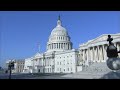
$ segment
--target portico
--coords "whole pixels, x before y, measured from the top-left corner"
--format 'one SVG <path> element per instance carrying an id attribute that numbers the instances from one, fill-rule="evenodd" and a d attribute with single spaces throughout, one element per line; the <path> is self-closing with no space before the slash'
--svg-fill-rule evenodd
<path id="1" fill-rule="evenodd" d="M 102 35 L 96 38 L 97 39 L 89 40 L 88 42 L 81 45 L 80 45 L 79 49 L 81 56 L 82 60 L 86 63 L 83 64 L 88 65 L 90 64 L 87 62 L 106 62 L 107 58 L 107 54 L 106 51 L 108 44 L 107 39 L 107 35 L 109 34 L 105 34 L 103 35 Z M 114 40 L 113 41 L 114 44 L 117 48 L 119 52 L 120 48 L 120 33 L 116 34 L 111 34 L 111 36 L 112 36 Z M 120 53 L 119 56 L 120 58 Z"/>

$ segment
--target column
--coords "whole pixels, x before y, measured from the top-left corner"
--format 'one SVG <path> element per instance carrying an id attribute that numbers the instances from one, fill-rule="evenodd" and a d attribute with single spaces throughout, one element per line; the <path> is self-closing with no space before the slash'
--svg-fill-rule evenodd
<path id="1" fill-rule="evenodd" d="M 55 43 L 56 48 L 57 50 L 57 43 Z"/>
<path id="2" fill-rule="evenodd" d="M 65 49 L 67 49 L 66 42 L 65 44 Z"/>
<path id="3" fill-rule="evenodd" d="M 91 50 L 92 62 L 94 59 L 94 47 L 93 46 Z"/>
<path id="4" fill-rule="evenodd" d="M 102 52 L 101 50 L 102 56 L 102 63 L 104 60 L 104 54 L 103 49 L 104 49 L 102 44 L 101 48 Z"/>
<path id="5" fill-rule="evenodd" d="M 52 44 L 52 50 L 53 48 L 53 42 Z"/>
<path id="6" fill-rule="evenodd" d="M 70 48 L 70 42 L 69 44 L 69 50 Z"/>
<path id="7" fill-rule="evenodd" d="M 71 42 L 70 44 L 70 50 L 71 48 Z"/>
<path id="8" fill-rule="evenodd" d="M 69 42 L 68 44 L 68 51 L 69 49 Z"/>
<path id="9" fill-rule="evenodd" d="M 103 55 L 103 61 L 105 61 L 105 50 L 104 45 L 102 45 L 102 49 L 103 53 L 102 51 Z"/>
<path id="10" fill-rule="evenodd" d="M 95 62 L 98 60 L 97 55 L 97 46 L 95 46 Z"/>
<path id="11" fill-rule="evenodd" d="M 104 49 L 105 53 L 104 51 L 104 58 L 106 62 L 107 59 L 107 54 L 106 49 L 107 51 L 106 45 L 104 45 Z"/>
<path id="12" fill-rule="evenodd" d="M 100 54 L 99 59 L 101 63 L 103 59 L 102 50 L 102 46 L 99 47 L 100 52 L 99 50 Z"/>
<path id="13" fill-rule="evenodd" d="M 60 42 L 59 44 L 59 50 L 60 48 Z"/>
<path id="14" fill-rule="evenodd" d="M 92 47 L 91 51 L 92 57 L 92 61 L 94 61 L 94 47 Z"/>
<path id="15" fill-rule="evenodd" d="M 58 49 L 58 43 L 56 43 L 56 49 Z"/>
<path id="16" fill-rule="evenodd" d="M 69 42 L 69 49 L 71 49 L 71 44 Z"/>
<path id="17" fill-rule="evenodd" d="M 57 42 L 56 44 L 56 50 L 57 48 Z"/>
<path id="18" fill-rule="evenodd" d="M 101 50 L 101 46 L 98 47 L 98 52 L 99 62 L 101 62 L 102 58 Z"/>
<path id="19" fill-rule="evenodd" d="M 59 49 L 58 46 L 58 42 L 57 45 L 57 49 Z"/>
<path id="20" fill-rule="evenodd" d="M 51 48 L 51 43 L 50 45 L 50 50 Z"/>
<path id="21" fill-rule="evenodd" d="M 96 47 L 94 47 L 94 61 L 96 61 Z"/>
<path id="22" fill-rule="evenodd" d="M 104 45 L 102 45 L 101 49 L 102 47 L 102 61 L 104 62 L 105 61 L 104 56 L 104 52 L 105 54 L 104 49 Z"/>
<path id="23" fill-rule="evenodd" d="M 65 50 L 66 48 L 66 42 L 65 44 Z"/>
<path id="24" fill-rule="evenodd" d="M 100 62 L 100 55 L 99 44 L 97 47 L 97 62 Z"/>
<path id="25" fill-rule="evenodd" d="M 63 50 L 63 44 L 62 42 L 61 47 Z"/>
<path id="26" fill-rule="evenodd" d="M 90 49 L 90 57 L 91 63 L 93 59 L 92 54 L 92 46 Z"/>
<path id="27" fill-rule="evenodd" d="M 67 44 L 66 42 L 66 49 L 68 49 Z"/>
<path id="28" fill-rule="evenodd" d="M 68 51 L 69 49 L 69 42 L 68 44 Z"/>
<path id="29" fill-rule="evenodd" d="M 91 58 L 90 47 L 88 49 L 88 59 L 91 60 Z"/>
<path id="30" fill-rule="evenodd" d="M 66 45 L 68 50 L 68 43 Z"/>
<path id="31" fill-rule="evenodd" d="M 92 63 L 94 59 L 93 55 L 94 51 L 93 53 L 93 46 L 91 49 L 91 57 Z"/>
<path id="32" fill-rule="evenodd" d="M 56 44 L 56 50 L 57 48 L 57 42 Z"/>
<path id="33" fill-rule="evenodd" d="M 54 42 L 53 44 L 53 50 L 54 48 Z"/>
<path id="34" fill-rule="evenodd" d="M 50 48 L 50 43 L 49 45 L 49 50 Z"/>
<path id="35" fill-rule="evenodd" d="M 61 42 L 60 45 L 60 50 L 62 47 L 61 46 Z"/>
<path id="36" fill-rule="evenodd" d="M 55 44 L 54 42 L 55 46 L 54 48 L 56 49 L 56 42 Z"/>
<path id="37" fill-rule="evenodd" d="M 119 41 L 117 44 L 116 42 L 117 51 L 120 51 L 120 46 Z M 120 57 L 120 53 L 118 53 L 118 57 Z"/>
<path id="38" fill-rule="evenodd" d="M 63 44 L 63 50 L 64 48 L 64 42 Z"/>
<path id="39" fill-rule="evenodd" d="M 85 60 L 84 57 L 85 59 L 84 51 L 85 50 L 82 51 L 83 55 L 83 61 L 85 61 Z"/>
<path id="40" fill-rule="evenodd" d="M 56 43 L 54 43 L 54 49 L 56 49 Z"/>
<path id="41" fill-rule="evenodd" d="M 89 51 L 89 48 L 87 49 L 86 50 L 87 61 L 86 62 L 88 66 L 89 64 L 89 60 L 88 62 L 89 58 L 89 53 L 88 55 Z"/>

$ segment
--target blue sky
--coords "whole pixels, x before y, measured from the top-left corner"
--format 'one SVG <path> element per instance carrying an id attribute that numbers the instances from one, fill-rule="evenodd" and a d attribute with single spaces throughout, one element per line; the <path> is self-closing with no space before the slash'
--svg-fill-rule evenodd
<path id="1" fill-rule="evenodd" d="M 62 24 L 67 30 L 71 38 L 71 40 L 73 43 L 73 48 L 78 48 L 79 46 L 79 44 L 86 42 L 91 39 L 93 39 L 103 34 L 111 34 L 120 33 L 120 11 L 0 11 L 0 65 L 4 66 L 7 59 L 14 59 L 12 58 L 18 59 L 22 59 L 30 57 L 37 53 L 38 49 L 38 43 L 40 43 L 40 51 L 43 52 L 46 50 L 46 44 L 48 40 L 48 38 L 52 30 L 56 25 L 59 13 L 61 16 Z"/>

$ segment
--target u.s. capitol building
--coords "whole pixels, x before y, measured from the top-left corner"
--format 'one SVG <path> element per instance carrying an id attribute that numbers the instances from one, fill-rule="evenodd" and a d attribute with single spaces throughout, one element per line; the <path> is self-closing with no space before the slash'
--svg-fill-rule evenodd
<path id="1" fill-rule="evenodd" d="M 86 43 L 80 45 L 79 48 L 80 49 L 73 49 L 73 45 L 70 39 L 70 37 L 66 29 L 62 26 L 62 21 L 61 23 L 60 16 L 57 22 L 57 26 L 52 30 L 51 34 L 47 43 L 46 52 L 42 53 L 39 52 L 37 53 L 32 57 L 25 59 L 25 63 L 23 72 L 26 73 L 72 73 L 79 72 L 83 70 L 83 66 L 89 66 L 91 62 L 92 63 L 96 63 L 95 62 L 99 63 L 102 62 L 106 62 L 107 59 L 106 50 L 108 43 L 106 40 L 107 40 L 107 35 L 109 34 L 104 34 L 92 40 L 90 40 Z M 120 49 L 120 33 L 116 34 L 111 34 L 114 40 L 113 41 L 114 45 L 116 46 L 119 51 Z M 120 58 L 120 53 L 119 56 Z"/>
<path id="2" fill-rule="evenodd" d="M 82 69 L 82 68 L 79 64 L 80 57 L 79 56 L 79 51 L 74 49 L 73 49 L 72 45 L 73 47 L 72 41 L 71 43 L 70 37 L 67 31 L 62 25 L 60 18 L 60 16 L 57 22 L 57 26 L 52 30 L 50 37 L 49 35 L 49 39 L 47 43 L 47 47 L 45 48 L 47 48 L 46 52 L 42 53 L 38 52 L 37 54 L 30 58 L 26 59 L 25 60 L 25 67 L 23 72 L 38 73 L 36 72 L 45 73 L 74 73 L 78 71 L 81 71 Z"/>

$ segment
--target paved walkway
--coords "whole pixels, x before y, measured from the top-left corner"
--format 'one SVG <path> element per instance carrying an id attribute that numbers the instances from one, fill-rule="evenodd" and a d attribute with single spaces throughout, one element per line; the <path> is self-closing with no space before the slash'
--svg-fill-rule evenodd
<path id="1" fill-rule="evenodd" d="M 78 79 L 120 79 L 120 71 L 115 72 L 111 71 L 112 72 L 97 72 L 99 73 L 93 72 L 94 73 L 86 72 L 82 72 L 71 74 L 65 75 L 61 77 L 66 77 Z"/>

